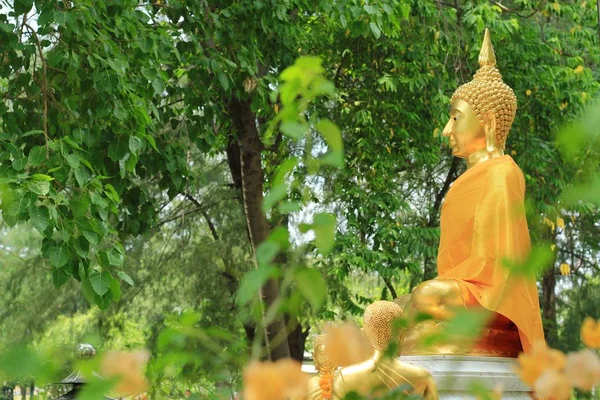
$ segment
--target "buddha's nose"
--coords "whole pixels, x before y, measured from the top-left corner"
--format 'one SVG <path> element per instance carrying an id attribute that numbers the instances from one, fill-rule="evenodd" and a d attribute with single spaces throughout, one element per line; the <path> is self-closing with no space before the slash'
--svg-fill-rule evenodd
<path id="1" fill-rule="evenodd" d="M 444 135 L 442 136 L 448 137 L 451 135 L 452 131 L 452 127 L 451 120 L 449 120 L 444 129 L 442 134 Z"/>

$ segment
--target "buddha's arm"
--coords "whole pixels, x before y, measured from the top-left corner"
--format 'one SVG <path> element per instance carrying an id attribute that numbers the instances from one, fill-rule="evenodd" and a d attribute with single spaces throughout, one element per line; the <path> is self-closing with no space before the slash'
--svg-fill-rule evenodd
<path id="1" fill-rule="evenodd" d="M 506 279 L 508 271 L 499 265 L 502 259 L 519 259 L 526 255 L 529 248 L 529 240 L 526 224 L 524 208 L 524 184 L 521 172 L 515 165 L 513 168 L 496 171 L 491 171 L 487 174 L 480 190 L 472 194 L 478 197 L 471 200 L 477 202 L 477 206 L 473 222 L 473 231 L 469 256 L 463 261 L 444 272 L 440 277 L 461 278 L 468 280 L 473 279 L 478 283 L 486 285 L 493 285 Z"/>
<path id="2" fill-rule="evenodd" d="M 466 285 L 473 284 L 482 287 L 493 287 L 505 284 L 509 271 L 500 264 L 503 258 L 522 257 L 529 247 L 529 240 L 526 226 L 523 203 L 523 180 L 519 169 L 515 165 L 514 168 L 491 172 L 484 177 L 481 188 L 471 193 L 472 199 L 465 199 L 461 201 L 472 201 L 476 204 L 469 253 L 467 257 L 457 264 L 451 264 L 446 260 L 447 264 L 442 265 L 438 264 L 439 275 L 437 279 L 424 282 L 415 289 L 405 311 L 410 318 L 422 312 L 430 315 L 436 320 L 446 320 L 452 316 L 456 308 L 468 306 L 481 301 L 480 297 L 476 298 Z"/>

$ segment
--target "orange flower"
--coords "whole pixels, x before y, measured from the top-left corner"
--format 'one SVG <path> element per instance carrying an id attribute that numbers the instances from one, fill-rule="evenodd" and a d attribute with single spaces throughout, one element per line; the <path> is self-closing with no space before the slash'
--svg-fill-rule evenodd
<path id="1" fill-rule="evenodd" d="M 305 397 L 307 393 L 309 376 L 301 371 L 301 364 L 295 360 L 289 359 L 283 359 L 276 362 L 261 362 L 255 361 L 251 363 L 245 368 L 243 377 L 244 383 L 244 400 L 282 400 L 288 398 L 301 398 Z"/>
<path id="2" fill-rule="evenodd" d="M 516 371 L 524 382 L 530 386 L 533 387 L 537 380 L 548 370 L 562 370 L 566 363 L 566 356 L 560 351 L 548 348 L 545 342 L 541 341 L 534 344 L 531 351 L 527 354 L 520 354 L 517 361 L 518 365 Z"/>
<path id="3" fill-rule="evenodd" d="M 582 325 L 581 330 L 581 338 L 584 344 L 588 347 L 594 349 L 600 349 L 600 325 L 599 321 L 597 321 L 590 317 L 586 317 Z"/>
<path id="4" fill-rule="evenodd" d="M 572 388 L 570 383 L 564 374 L 559 372 L 556 370 L 548 370 L 535 382 L 534 389 L 537 400 L 566 400 L 570 399 L 571 391 Z"/>
<path id="5" fill-rule="evenodd" d="M 114 391 L 124 396 L 141 393 L 146 391 L 148 386 L 148 382 L 144 374 L 145 367 L 150 355 L 148 351 L 144 350 L 139 350 L 135 351 L 114 351 L 106 353 L 102 359 L 100 367 L 101 375 L 106 378 L 114 378 L 119 379 Z"/>
<path id="6" fill-rule="evenodd" d="M 332 397 L 333 373 L 327 372 L 320 378 L 319 385 L 321 389 L 321 397 L 326 400 L 330 400 Z"/>
<path id="7" fill-rule="evenodd" d="M 567 355 L 567 362 L 565 370 L 565 373 L 571 384 L 575 387 L 582 390 L 589 391 L 594 387 L 600 384 L 600 359 L 595 351 L 589 349 L 585 349 L 578 352 L 574 352 Z"/>
<path id="8" fill-rule="evenodd" d="M 325 347 L 328 360 L 336 367 L 340 366 L 343 367 L 355 364 L 367 360 L 374 352 L 374 350 L 358 326 L 352 323 L 346 323 L 342 324 L 330 324 L 325 327 L 326 338 L 325 339 Z"/>

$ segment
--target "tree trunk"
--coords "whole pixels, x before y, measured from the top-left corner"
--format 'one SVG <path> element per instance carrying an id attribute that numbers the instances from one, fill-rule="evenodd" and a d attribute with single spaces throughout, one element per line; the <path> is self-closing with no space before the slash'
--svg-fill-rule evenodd
<path id="1" fill-rule="evenodd" d="M 288 316 L 285 320 L 289 322 L 293 322 L 291 325 L 292 327 L 288 333 L 288 340 L 291 358 L 296 360 L 303 363 L 306 343 L 306 340 L 310 331 L 310 326 L 304 331 L 302 326 L 296 318 L 292 316 Z"/>
<path id="2" fill-rule="evenodd" d="M 549 265 L 543 274 L 541 284 L 541 295 L 540 304 L 542 315 L 542 320 L 545 338 L 549 346 L 557 348 L 558 344 L 558 331 L 556 305 L 556 286 L 557 282 L 556 277 L 556 270 L 557 252 L 554 252 L 554 256 Z M 556 243 L 556 238 L 557 232 L 552 230 L 548 227 L 545 227 L 545 231 L 542 232 L 542 240 L 546 243 Z"/>
<path id="3" fill-rule="evenodd" d="M 541 304 L 543 324 L 544 332 L 546 340 L 549 346 L 554 347 L 558 346 L 557 320 L 556 307 L 556 277 L 554 264 L 544 272 L 542 279 L 542 298 Z"/>
<path id="4" fill-rule="evenodd" d="M 251 242 L 254 251 L 267 237 L 270 231 L 268 220 L 262 211 L 264 175 L 261 156 L 262 146 L 256 125 L 255 116 L 250 107 L 250 101 L 244 101 L 234 98 L 229 105 L 229 110 L 237 135 L 240 151 L 242 183 L 245 214 Z M 278 316 L 265 327 L 265 334 L 268 354 L 271 360 L 276 360 L 290 356 L 285 324 L 283 316 Z M 268 309 L 279 296 L 279 285 L 276 279 L 267 281 L 260 291 L 260 296 L 263 303 L 263 310 Z"/>

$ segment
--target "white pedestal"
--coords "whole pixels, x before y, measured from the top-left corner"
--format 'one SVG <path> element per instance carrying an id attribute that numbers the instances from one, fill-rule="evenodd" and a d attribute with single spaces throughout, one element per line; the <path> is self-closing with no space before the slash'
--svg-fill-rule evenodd
<path id="1" fill-rule="evenodd" d="M 497 388 L 502 388 L 502 399 L 531 400 L 531 389 L 520 380 L 513 370 L 516 360 L 512 358 L 497 357 L 428 355 L 429 356 L 401 356 L 400 360 L 428 369 L 433 376 L 438 386 L 440 400 L 456 400 L 477 399 L 472 393 L 472 387 L 485 388 L 492 391 Z"/>

